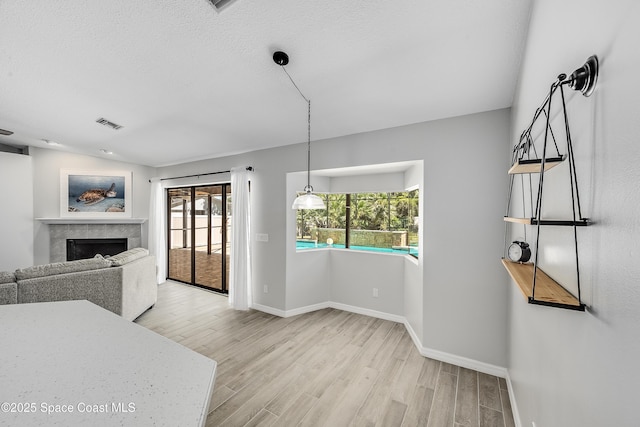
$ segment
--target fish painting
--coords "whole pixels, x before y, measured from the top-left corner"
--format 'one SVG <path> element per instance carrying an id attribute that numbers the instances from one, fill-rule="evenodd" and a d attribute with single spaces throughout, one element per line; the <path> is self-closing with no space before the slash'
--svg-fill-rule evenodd
<path id="1" fill-rule="evenodd" d="M 88 206 L 96 204 L 100 202 L 106 198 L 113 198 L 117 196 L 117 193 L 115 189 L 116 185 L 117 184 L 113 183 L 108 190 L 100 189 L 92 189 L 84 191 L 76 200 L 78 202 L 84 202 L 84 205 Z"/>

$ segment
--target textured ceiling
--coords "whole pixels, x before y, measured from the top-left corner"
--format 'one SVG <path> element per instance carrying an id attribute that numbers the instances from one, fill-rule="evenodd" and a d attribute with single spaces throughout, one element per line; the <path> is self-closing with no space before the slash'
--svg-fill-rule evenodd
<path id="1" fill-rule="evenodd" d="M 0 0 L 0 128 L 15 131 L 13 136 L 0 136 L 0 143 L 48 147 L 41 139 L 57 140 L 59 149 L 101 157 L 100 148 L 113 151 L 113 159 L 153 166 L 167 165 L 307 141 L 307 105 L 271 57 L 275 50 L 285 50 L 292 60 L 286 68 L 312 105 L 312 139 L 315 140 L 507 107 L 511 105 L 527 32 L 530 1 L 496 0 L 315 0 L 237 0 L 218 13 L 207 0 L 64 0 Z M 95 122 L 101 116 L 124 127 L 118 131 Z"/>

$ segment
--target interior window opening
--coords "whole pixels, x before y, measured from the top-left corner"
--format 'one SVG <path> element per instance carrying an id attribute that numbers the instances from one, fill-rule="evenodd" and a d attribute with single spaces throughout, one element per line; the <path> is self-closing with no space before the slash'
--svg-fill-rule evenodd
<path id="1" fill-rule="evenodd" d="M 385 253 L 407 254 L 417 258 L 419 242 L 419 189 L 409 191 L 393 192 L 336 194 L 332 193 L 315 193 L 324 199 L 327 208 L 322 210 L 298 210 L 296 221 L 296 250 L 301 251 L 310 249 L 327 248 L 349 249 Z"/>

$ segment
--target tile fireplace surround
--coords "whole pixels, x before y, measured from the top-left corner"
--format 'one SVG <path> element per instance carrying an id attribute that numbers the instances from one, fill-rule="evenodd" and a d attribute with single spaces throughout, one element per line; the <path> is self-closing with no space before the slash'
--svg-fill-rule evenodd
<path id="1" fill-rule="evenodd" d="M 146 219 L 137 218 L 131 219 L 105 220 L 80 220 L 48 218 L 38 218 L 37 220 L 45 224 L 48 224 L 50 241 L 50 262 L 59 262 L 66 261 L 67 239 L 127 238 L 127 244 L 129 249 L 142 246 L 142 226 Z"/>

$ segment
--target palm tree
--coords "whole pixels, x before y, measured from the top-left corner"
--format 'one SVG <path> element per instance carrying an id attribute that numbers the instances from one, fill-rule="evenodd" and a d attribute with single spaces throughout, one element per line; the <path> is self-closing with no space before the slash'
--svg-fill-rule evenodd
<path id="1" fill-rule="evenodd" d="M 346 224 L 345 225 L 346 215 L 346 194 L 330 194 L 328 198 L 328 204 L 327 202 L 328 212 L 326 213 L 327 219 L 327 228 L 344 228 Z"/>

